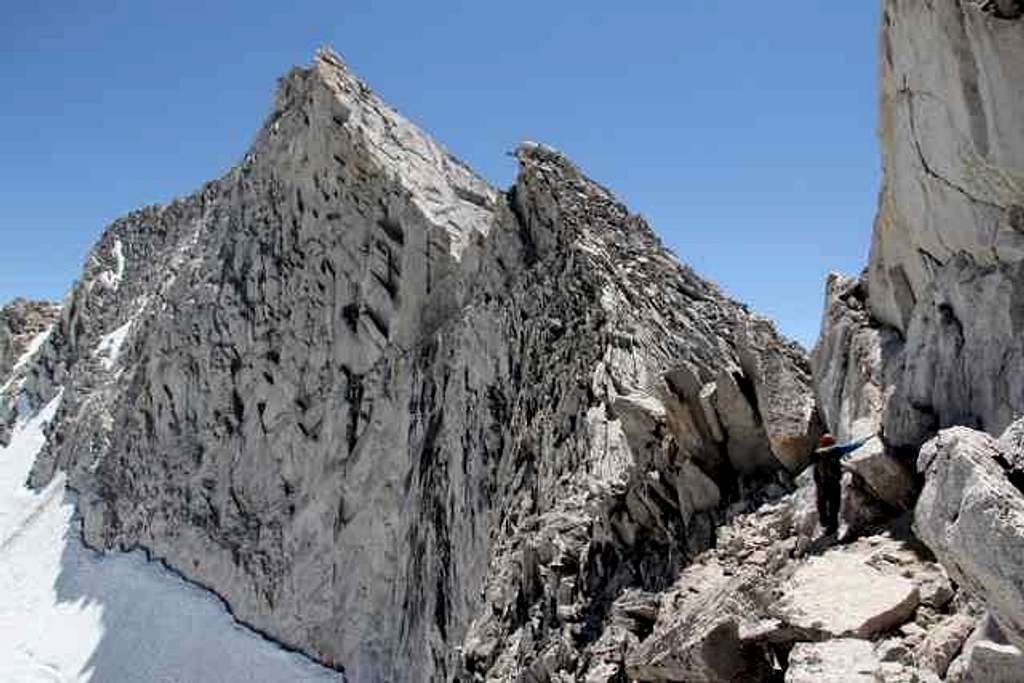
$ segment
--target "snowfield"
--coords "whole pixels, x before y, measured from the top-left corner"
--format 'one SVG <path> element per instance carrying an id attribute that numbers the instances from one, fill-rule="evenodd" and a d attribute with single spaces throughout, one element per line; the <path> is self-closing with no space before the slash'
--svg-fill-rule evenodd
<path id="1" fill-rule="evenodd" d="M 95 683 L 142 682 L 215 682 L 342 681 L 343 677 L 282 648 L 236 623 L 219 599 L 137 553 L 98 554 L 82 545 L 71 499 L 60 476 L 40 493 L 29 491 L 23 484 L 45 439 L 42 429 L 58 409 L 59 397 L 16 430 L 9 448 L 0 448 L 0 681 L 11 683 L 86 681 Z"/>

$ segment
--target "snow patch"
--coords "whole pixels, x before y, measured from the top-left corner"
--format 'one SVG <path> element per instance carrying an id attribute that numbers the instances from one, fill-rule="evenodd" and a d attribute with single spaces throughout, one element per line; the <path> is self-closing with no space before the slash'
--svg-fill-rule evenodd
<path id="1" fill-rule="evenodd" d="M 100 357 L 103 364 L 106 370 L 112 370 L 116 363 L 120 355 L 121 349 L 135 319 L 131 319 L 119 327 L 112 332 L 102 337 L 96 347 L 94 355 Z"/>
<path id="2" fill-rule="evenodd" d="M 116 291 L 119 287 L 123 279 L 126 266 L 126 260 L 124 254 L 122 242 L 118 238 L 112 247 L 111 254 L 115 260 L 115 270 L 104 270 L 98 277 L 99 281 L 103 283 L 108 288 Z"/>
<path id="3" fill-rule="evenodd" d="M 115 242 L 112 252 L 116 262 L 116 269 L 114 273 L 114 279 L 115 287 L 119 285 L 123 279 L 126 263 L 124 255 L 122 242 L 118 238 Z"/>
<path id="4" fill-rule="evenodd" d="M 0 386 L 0 394 L 4 393 L 14 381 L 18 371 L 30 361 L 41 348 L 50 336 L 54 328 L 53 323 L 42 332 L 38 334 L 31 340 L 23 353 L 12 367 L 8 380 Z"/>
<path id="5" fill-rule="evenodd" d="M 72 500 L 62 474 L 41 492 L 29 491 L 23 484 L 45 439 L 44 428 L 58 410 L 59 396 L 30 419 L 17 425 L 10 446 L 0 449 L 0 680 L 19 683 L 129 681 L 212 681 L 260 683 L 283 681 L 344 681 L 344 677 L 284 649 L 236 623 L 217 598 L 147 559 L 141 554 L 100 554 L 88 549 L 81 543 Z"/>

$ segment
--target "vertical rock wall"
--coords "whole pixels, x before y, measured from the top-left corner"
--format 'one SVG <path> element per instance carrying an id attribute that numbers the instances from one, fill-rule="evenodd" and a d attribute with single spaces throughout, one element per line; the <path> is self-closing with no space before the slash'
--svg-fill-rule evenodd
<path id="1" fill-rule="evenodd" d="M 859 415 L 839 413 L 836 401 L 843 387 L 876 385 L 885 397 L 881 414 L 888 442 L 899 447 L 916 448 L 942 427 L 960 424 L 999 434 L 1024 408 L 1024 348 L 1021 343 L 1024 320 L 1024 211 L 1024 55 L 1024 26 L 1015 2 L 892 0 L 884 2 L 881 35 L 881 102 L 879 131 L 883 157 L 883 183 L 866 276 L 862 283 L 855 316 L 837 316 L 831 288 L 817 354 L 818 386 L 832 429 L 847 432 Z M 876 342 L 865 338 L 868 332 L 847 336 L 855 327 L 878 330 Z M 864 365 L 867 355 L 881 359 Z"/>

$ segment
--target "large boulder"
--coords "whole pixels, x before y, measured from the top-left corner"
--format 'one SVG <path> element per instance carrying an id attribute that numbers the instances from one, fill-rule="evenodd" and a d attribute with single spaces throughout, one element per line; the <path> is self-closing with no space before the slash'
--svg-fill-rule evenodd
<path id="1" fill-rule="evenodd" d="M 918 470 L 925 478 L 924 488 L 915 507 L 914 526 L 918 535 L 944 565 L 954 581 L 983 600 L 1005 632 L 1011 643 L 1018 647 L 1024 646 L 1024 585 L 1021 581 L 1021 568 L 1024 564 L 1024 497 L 1008 476 L 1009 464 L 1019 456 L 1002 451 L 997 440 L 986 434 L 962 427 L 956 427 L 942 431 L 922 448 L 918 461 Z"/>
<path id="2" fill-rule="evenodd" d="M 808 558 L 783 584 L 781 597 L 772 610 L 776 616 L 810 638 L 827 638 L 848 637 L 867 638 L 893 629 L 911 618 L 920 601 L 919 589 L 913 581 L 894 573 L 880 571 L 868 563 L 869 554 L 859 547 Z"/>
<path id="3" fill-rule="evenodd" d="M 774 456 L 792 471 L 800 470 L 807 462 L 822 431 L 812 388 L 811 372 L 803 350 L 794 344 L 786 345 L 777 343 L 778 335 L 771 321 L 753 316 L 738 326 L 737 351 L 744 374 L 753 383 L 758 410 L 764 423 Z"/>

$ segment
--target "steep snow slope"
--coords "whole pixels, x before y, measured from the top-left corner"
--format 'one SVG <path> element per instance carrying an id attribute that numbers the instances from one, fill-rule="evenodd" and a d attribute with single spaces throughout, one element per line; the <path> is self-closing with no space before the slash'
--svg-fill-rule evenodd
<path id="1" fill-rule="evenodd" d="M 15 429 L 10 446 L 0 449 L 0 680 L 10 683 L 45 681 L 318 681 L 341 680 L 341 676 L 280 648 L 256 634 L 237 625 L 216 598 L 156 564 L 147 561 L 141 552 L 104 556 L 82 546 L 74 513 L 73 496 L 66 492 L 62 476 L 38 493 L 23 487 L 32 463 L 45 440 L 44 429 L 57 410 L 59 396 L 32 418 Z"/>

